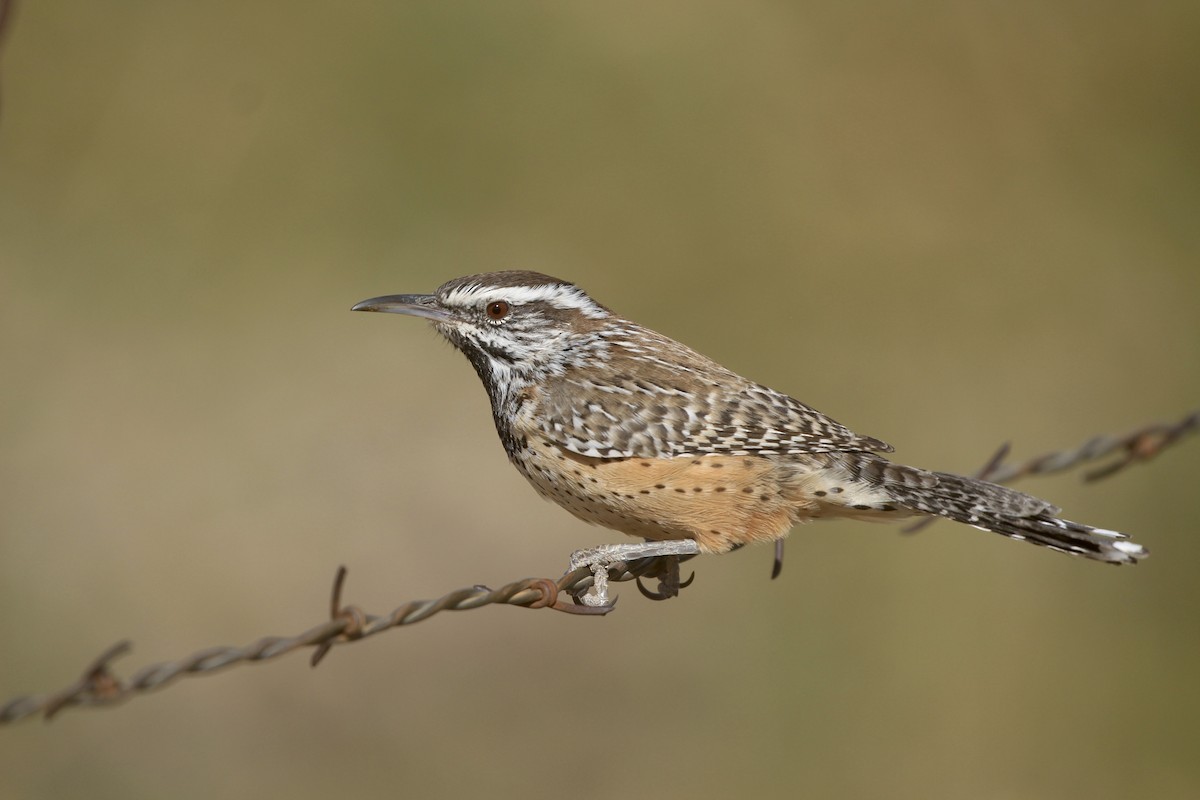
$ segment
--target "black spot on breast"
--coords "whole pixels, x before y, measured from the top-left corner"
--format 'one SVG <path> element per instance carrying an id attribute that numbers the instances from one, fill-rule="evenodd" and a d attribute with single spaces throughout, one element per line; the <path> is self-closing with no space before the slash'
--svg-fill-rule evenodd
<path id="1" fill-rule="evenodd" d="M 827 492 L 823 490 L 818 490 L 813 493 L 817 497 L 825 497 L 827 494 Z"/>

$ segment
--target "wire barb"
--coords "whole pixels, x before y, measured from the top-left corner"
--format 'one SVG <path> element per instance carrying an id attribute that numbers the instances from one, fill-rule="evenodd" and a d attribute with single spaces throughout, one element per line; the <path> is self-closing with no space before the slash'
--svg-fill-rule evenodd
<path id="1" fill-rule="evenodd" d="M 330 618 L 332 622 L 344 622 L 344 628 L 338 638 L 344 641 L 352 641 L 361 637 L 366 617 L 365 613 L 357 606 L 343 607 L 341 601 L 343 588 L 348 572 L 347 568 L 343 565 L 338 568 L 335 577 L 331 594 L 331 603 Z M 334 640 L 330 639 L 319 644 L 311 657 L 310 666 L 315 668 L 332 648 Z"/>
<path id="2" fill-rule="evenodd" d="M 132 643 L 126 639 L 111 646 L 100 654 L 84 671 L 80 679 L 62 691 L 47 698 L 44 708 L 45 719 L 49 720 L 65 707 L 76 695 L 84 694 L 107 699 L 116 699 L 124 690 L 119 680 L 112 675 L 109 669 L 110 662 L 132 651 Z"/>

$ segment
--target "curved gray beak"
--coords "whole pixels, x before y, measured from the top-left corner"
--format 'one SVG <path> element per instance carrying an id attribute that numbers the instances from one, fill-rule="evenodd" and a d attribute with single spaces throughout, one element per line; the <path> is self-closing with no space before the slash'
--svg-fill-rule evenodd
<path id="1" fill-rule="evenodd" d="M 357 311 L 381 312 L 402 314 L 425 318 L 436 321 L 447 321 L 451 318 L 449 313 L 437 305 L 435 295 L 421 294 L 409 294 L 407 295 L 393 295 L 377 297 L 365 300 L 354 305 L 351 310 Z"/>

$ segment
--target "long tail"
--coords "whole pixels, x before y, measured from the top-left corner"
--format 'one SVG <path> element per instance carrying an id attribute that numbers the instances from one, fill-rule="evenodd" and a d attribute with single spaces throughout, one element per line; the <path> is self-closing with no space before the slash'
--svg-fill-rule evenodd
<path id="1" fill-rule="evenodd" d="M 1026 541 L 1061 552 L 1115 564 L 1135 563 L 1148 555 L 1148 549 L 1131 541 L 1126 534 L 1058 518 L 1061 509 L 1044 500 L 997 484 L 952 474 L 931 472 L 895 464 L 875 456 L 872 463 L 856 464 L 860 476 L 885 489 L 900 506 L 916 512 L 943 517 L 1015 539 Z"/>

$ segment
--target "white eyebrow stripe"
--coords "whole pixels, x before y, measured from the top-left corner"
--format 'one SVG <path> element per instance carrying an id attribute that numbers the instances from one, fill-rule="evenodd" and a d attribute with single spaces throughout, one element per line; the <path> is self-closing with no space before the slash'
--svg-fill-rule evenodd
<path id="1" fill-rule="evenodd" d="M 457 287 L 447 294 L 443 302 L 449 305 L 467 305 L 490 302 L 494 300 L 504 300 L 515 305 L 521 305 L 533 302 L 544 302 L 556 308 L 578 310 L 585 316 L 593 318 L 605 318 L 610 314 L 597 304 L 581 290 L 574 286 L 568 285 L 545 284 L 533 286 L 490 287 L 479 284 L 471 284 Z"/>

